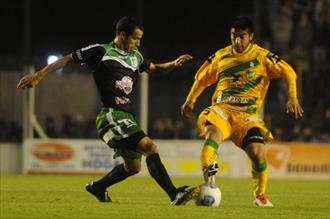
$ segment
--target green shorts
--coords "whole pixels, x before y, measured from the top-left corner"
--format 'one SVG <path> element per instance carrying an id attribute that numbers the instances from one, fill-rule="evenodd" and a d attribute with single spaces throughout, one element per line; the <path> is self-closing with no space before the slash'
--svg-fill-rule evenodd
<path id="1" fill-rule="evenodd" d="M 100 112 L 96 118 L 96 125 L 98 133 L 100 138 L 115 151 L 114 158 L 121 156 L 128 159 L 141 159 L 142 152 L 136 149 L 137 145 L 141 139 L 145 137 L 146 135 L 142 130 L 137 123 L 133 114 L 128 112 L 118 110 L 111 108 L 101 108 Z"/>

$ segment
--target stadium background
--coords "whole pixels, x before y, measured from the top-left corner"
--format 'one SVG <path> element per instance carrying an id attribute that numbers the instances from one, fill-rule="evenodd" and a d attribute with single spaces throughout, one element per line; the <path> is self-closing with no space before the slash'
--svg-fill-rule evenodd
<path id="1" fill-rule="evenodd" d="M 113 39 L 115 23 L 123 15 L 131 15 L 140 19 L 144 26 L 145 32 L 141 49 L 145 55 L 156 62 L 166 61 L 184 53 L 191 53 L 195 59 L 185 64 L 183 68 L 150 76 L 148 86 L 148 123 L 146 129 L 153 139 L 199 139 L 193 120 L 183 119 L 179 113 L 179 109 L 193 82 L 193 76 L 198 67 L 205 59 L 219 48 L 229 44 L 228 26 L 232 17 L 241 13 L 251 17 L 255 24 L 256 42 L 284 58 L 294 67 L 298 75 L 298 95 L 306 112 L 302 120 L 295 120 L 285 114 L 285 89 L 282 80 L 276 80 L 271 84 L 264 108 L 264 117 L 277 142 L 310 142 L 330 145 L 330 111 L 328 86 L 329 82 L 329 60 L 330 4 L 327 0 L 310 1 L 304 0 L 262 1 L 258 0 L 242 1 L 227 1 L 223 3 L 216 1 L 195 2 L 181 1 L 152 1 L 148 0 L 111 2 L 107 1 L 96 1 L 95 5 L 88 2 L 56 1 L 50 6 L 47 2 L 35 0 L 15 1 L 1 1 L 1 25 L 3 30 L 0 57 L 0 137 L 1 142 L 21 145 L 23 128 L 23 104 L 24 92 L 14 88 L 20 77 L 31 67 L 38 69 L 45 65 L 47 56 L 51 54 L 66 54 L 89 44 L 109 42 Z M 50 138 L 71 139 L 97 139 L 94 119 L 100 105 L 95 86 L 87 68 L 75 65 L 69 65 L 60 71 L 47 77 L 35 90 L 35 112 L 37 120 Z M 196 116 L 209 102 L 209 98 L 213 90 L 212 86 L 200 97 L 195 112 Z M 133 105 L 138 119 L 140 119 L 141 101 L 136 101 Z M 32 137 L 39 138 L 38 132 L 34 132 Z M 139 100 L 140 96 L 138 91 L 135 98 Z"/>
<path id="2" fill-rule="evenodd" d="M 46 1 L 32 0 L 21 1 L 3 0 L 1 4 L 2 45 L 0 51 L 0 98 L 1 102 L 0 115 L 0 141 L 21 142 L 22 118 L 21 91 L 15 89 L 15 85 L 28 66 L 38 69 L 46 64 L 46 59 L 49 54 L 65 54 L 92 43 L 110 42 L 113 38 L 115 22 L 122 16 L 128 14 L 138 17 L 146 27 L 141 50 L 150 58 L 156 62 L 171 59 L 182 53 L 191 53 L 195 58 L 182 68 L 169 73 L 154 75 L 149 78 L 149 120 L 148 131 L 152 138 L 169 139 L 177 138 L 184 139 L 198 138 L 193 122 L 183 119 L 179 114 L 179 108 L 188 92 L 193 80 L 194 73 L 203 60 L 218 49 L 229 43 L 228 24 L 234 15 L 240 13 L 248 15 L 255 21 L 256 42 L 283 57 L 296 69 L 298 76 L 299 97 L 305 109 L 305 118 L 297 122 L 285 115 L 285 91 L 282 81 L 273 81 L 265 105 L 265 121 L 277 140 L 284 141 L 298 140 L 303 141 L 330 142 L 330 113 L 328 85 L 329 81 L 329 26 L 330 22 L 329 1 L 323 0 L 314 1 L 302 0 L 268 1 L 253 0 L 247 1 L 227 1 L 223 3 L 216 1 L 195 2 L 181 1 L 96 1 L 95 5 L 89 2 L 57 1 L 50 6 Z M 36 90 L 36 113 L 39 123 L 46 129 L 50 137 L 95 138 L 94 115 L 98 111 L 99 103 L 93 82 L 87 69 L 76 65 L 68 65 L 62 72 L 46 79 Z M 196 110 L 196 114 L 209 103 L 209 96 L 213 91 L 211 87 L 199 100 Z M 139 100 L 133 106 L 139 118 Z"/>
<path id="3" fill-rule="evenodd" d="M 205 1 L 169 0 L 165 1 L 135 0 L 108 1 L 104 0 L 86 1 L 0 0 L 1 43 L 0 50 L 0 218 L 92 218 L 146 218 L 203 218 L 329 218 L 330 143 L 329 62 L 330 0 L 237 0 L 227 1 L 211 0 Z M 49 75 L 33 92 L 36 119 L 51 140 L 39 136 L 40 130 L 32 131 L 33 139 L 23 138 L 26 105 L 27 91 L 17 90 L 16 85 L 19 79 L 31 67 L 38 69 L 45 65 L 48 54 L 66 54 L 89 44 L 108 42 L 113 39 L 115 22 L 124 15 L 134 15 L 144 23 L 145 31 L 141 48 L 146 56 L 157 62 L 169 60 L 183 53 L 190 53 L 195 57 L 181 68 L 174 71 L 150 76 L 148 86 L 148 132 L 160 148 L 164 164 L 176 183 L 193 185 L 202 182 L 198 156 L 203 140 L 198 137 L 193 120 L 182 119 L 178 111 L 193 82 L 194 73 L 203 60 L 218 49 L 229 44 L 228 25 L 232 17 L 239 13 L 248 15 L 254 20 L 257 43 L 271 50 L 287 60 L 296 70 L 299 77 L 298 92 L 305 111 L 304 119 L 295 120 L 285 114 L 285 88 L 281 81 L 272 81 L 264 107 L 264 116 L 266 123 L 275 137 L 275 141 L 267 147 L 270 175 L 269 189 L 272 200 L 276 205 L 275 211 L 259 211 L 252 206 L 248 161 L 244 153 L 228 142 L 223 143 L 220 148 L 221 166 L 218 182 L 223 193 L 223 203 L 221 208 L 209 210 L 188 206 L 184 208 L 171 208 L 163 193 L 147 175 L 146 169 L 142 169 L 141 177 L 130 179 L 112 189 L 111 194 L 115 201 L 114 205 L 102 206 L 84 192 L 82 186 L 91 176 L 65 176 L 61 175 L 33 176 L 21 173 L 63 173 L 102 174 L 112 168 L 118 161 L 111 158 L 112 152 L 97 138 L 94 119 L 100 105 L 94 83 L 87 68 L 76 65 L 69 65 L 60 71 Z M 196 116 L 208 104 L 212 90 L 212 86 L 199 99 L 195 112 Z M 139 120 L 142 107 L 138 100 L 140 96 L 138 91 L 134 109 Z"/>

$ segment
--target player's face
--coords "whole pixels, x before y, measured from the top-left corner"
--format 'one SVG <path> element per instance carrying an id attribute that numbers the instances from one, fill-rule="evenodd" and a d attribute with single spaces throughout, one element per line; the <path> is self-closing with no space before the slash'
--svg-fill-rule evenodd
<path id="1" fill-rule="evenodd" d="M 253 38 L 253 33 L 250 33 L 246 30 L 231 28 L 230 32 L 231 36 L 231 41 L 234 48 L 237 53 L 242 53 L 246 49 Z"/>
<path id="2" fill-rule="evenodd" d="M 140 46 L 143 34 L 143 31 L 141 29 L 137 28 L 136 28 L 133 33 L 133 34 L 127 37 L 125 41 L 125 50 L 127 51 L 131 51 L 135 49 Z"/>

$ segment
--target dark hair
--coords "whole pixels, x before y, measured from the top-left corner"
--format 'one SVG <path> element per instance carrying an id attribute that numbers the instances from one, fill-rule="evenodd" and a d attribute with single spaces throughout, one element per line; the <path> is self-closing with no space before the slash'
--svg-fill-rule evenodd
<path id="1" fill-rule="evenodd" d="M 254 32 L 254 28 L 253 23 L 248 17 L 241 15 L 237 16 L 233 19 L 233 20 L 230 27 L 233 28 L 237 29 L 246 30 L 250 33 L 252 33 Z"/>
<path id="2" fill-rule="evenodd" d="M 116 27 L 116 34 L 118 34 L 123 31 L 124 32 L 129 36 L 132 35 L 135 29 L 138 28 L 142 30 L 143 30 L 142 25 L 140 25 L 136 19 L 132 17 L 128 16 L 124 16 L 126 17 L 123 17 L 117 22 Z"/>

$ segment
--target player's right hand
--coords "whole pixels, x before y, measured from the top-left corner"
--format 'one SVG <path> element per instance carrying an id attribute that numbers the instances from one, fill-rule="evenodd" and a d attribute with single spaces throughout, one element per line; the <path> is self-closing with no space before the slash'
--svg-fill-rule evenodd
<path id="1" fill-rule="evenodd" d="M 192 59 L 193 57 L 189 54 L 186 54 L 182 55 L 177 58 L 173 61 L 173 66 L 176 67 L 181 67 L 183 64 L 185 62 Z"/>
<path id="2" fill-rule="evenodd" d="M 36 74 L 29 74 L 22 77 L 17 85 L 17 88 L 22 88 L 22 89 L 26 88 L 30 88 L 34 87 L 38 84 L 41 79 L 38 75 L 38 74 L 34 73 Z"/>
<path id="3" fill-rule="evenodd" d="M 189 118 L 193 116 L 194 103 L 189 102 L 185 102 L 181 107 L 181 115 L 182 115 Z"/>

